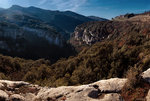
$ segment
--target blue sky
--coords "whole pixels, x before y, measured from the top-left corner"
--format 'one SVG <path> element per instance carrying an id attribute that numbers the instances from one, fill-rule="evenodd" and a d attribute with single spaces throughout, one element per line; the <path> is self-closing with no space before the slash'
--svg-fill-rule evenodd
<path id="1" fill-rule="evenodd" d="M 138 13 L 150 10 L 150 0 L 0 0 L 0 7 L 3 8 L 7 8 L 11 6 L 12 5 L 20 5 L 26 7 L 30 6 L 34 6 L 46 9 L 55 10 L 59 10 L 64 11 L 69 10 L 85 15 L 93 15 L 102 17 L 110 19 L 118 15 L 134 12 L 132 13 Z"/>

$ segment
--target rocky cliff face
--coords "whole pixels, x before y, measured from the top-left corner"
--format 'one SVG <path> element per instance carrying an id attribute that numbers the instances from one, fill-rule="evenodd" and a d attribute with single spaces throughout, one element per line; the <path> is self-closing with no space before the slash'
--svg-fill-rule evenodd
<path id="1" fill-rule="evenodd" d="M 4 13 L 4 14 L 0 12 L 0 53 L 3 54 L 12 56 L 16 56 L 24 58 L 33 59 L 44 58 L 51 59 L 53 62 L 52 58 L 53 59 L 56 61 L 58 58 L 63 57 L 69 56 L 67 51 L 69 51 L 73 52 L 72 48 L 67 44 L 65 39 L 64 39 L 62 34 L 58 33 L 53 27 L 38 19 L 34 17 L 24 14 L 22 14 L 15 12 L 12 14 Z M 55 55 L 55 56 L 52 55 L 56 54 Z M 65 48 L 67 47 L 68 49 Z M 56 57 L 57 59 L 54 58 Z"/>
<path id="2" fill-rule="evenodd" d="M 0 80 L 0 101 L 100 101 L 124 101 L 124 99 L 121 95 L 121 90 L 127 81 L 127 79 L 112 78 L 112 79 L 105 80 L 101 80 L 97 82 L 91 84 L 78 86 L 64 86 L 56 88 L 50 87 L 41 87 L 37 85 L 30 84 L 26 82 L 20 81 L 14 81 Z M 149 69 L 143 73 L 142 76 L 145 81 L 150 84 L 150 69 Z M 143 100 L 150 101 L 150 98 L 149 91 L 147 95 Z"/>
<path id="3" fill-rule="evenodd" d="M 130 22 L 125 22 L 109 21 L 105 21 L 103 22 L 91 22 L 87 23 L 77 26 L 74 32 L 74 34 L 71 40 L 71 43 L 78 42 L 78 45 L 87 44 L 87 45 L 91 45 L 97 42 L 99 42 L 109 38 L 112 39 L 114 38 L 110 38 L 110 35 L 116 35 L 114 36 L 118 37 L 118 34 L 122 34 L 126 32 L 127 33 L 128 31 L 123 28 L 130 29 L 132 25 Z"/>
<path id="4" fill-rule="evenodd" d="M 64 45 L 65 42 L 60 34 L 55 31 L 54 29 L 49 26 L 45 25 L 44 23 L 38 22 L 38 21 L 33 24 L 32 23 L 32 28 L 30 23 L 26 22 L 26 25 L 20 25 L 20 26 L 14 23 L 12 23 L 0 21 L 0 52 L 3 54 L 13 56 L 17 56 L 27 58 L 31 58 L 32 60 L 35 55 L 36 58 L 41 57 L 41 58 L 44 57 L 46 58 L 46 55 L 43 54 L 42 51 L 48 50 L 50 51 L 46 53 L 50 55 L 53 50 L 55 46 L 55 48 L 57 47 L 61 49 Z M 25 22 L 23 21 L 19 23 L 23 24 Z M 30 55 L 34 56 L 32 57 L 27 57 Z M 50 47 L 54 47 L 53 48 L 49 49 Z M 34 20 L 33 18 L 32 20 Z M 28 53 L 28 56 L 27 55 Z"/>
<path id="5" fill-rule="evenodd" d="M 133 33 L 137 32 L 136 33 L 143 35 L 141 34 L 149 34 L 149 30 L 148 26 L 150 26 L 149 20 L 150 22 L 150 16 L 148 15 L 136 15 L 136 16 L 128 14 L 129 15 L 123 15 L 128 17 L 127 19 L 119 20 L 115 19 L 111 21 L 107 21 L 93 22 L 84 23 L 84 24 L 77 26 L 72 37 L 70 41 L 74 46 L 89 45 L 91 45 L 97 42 L 100 42 L 106 40 L 116 40 L 120 38 L 121 39 L 127 39 L 127 38 L 131 32 Z"/>
<path id="6" fill-rule="evenodd" d="M 58 11 L 54 11 L 41 9 L 36 7 L 23 7 L 15 5 L 13 5 L 13 6 L 7 9 L 0 9 L 0 53 L 4 54 L 5 55 L 14 56 L 31 59 L 36 59 L 43 58 L 50 59 L 56 61 L 60 58 L 64 57 L 65 58 L 71 55 L 74 55 L 75 52 L 71 45 L 66 42 L 70 38 L 70 34 L 74 31 L 74 29 L 76 26 L 85 22 L 92 21 L 97 21 L 97 20 L 69 11 L 64 12 Z M 58 51 L 60 52 L 55 52 Z M 56 57 L 57 59 L 54 58 Z"/>

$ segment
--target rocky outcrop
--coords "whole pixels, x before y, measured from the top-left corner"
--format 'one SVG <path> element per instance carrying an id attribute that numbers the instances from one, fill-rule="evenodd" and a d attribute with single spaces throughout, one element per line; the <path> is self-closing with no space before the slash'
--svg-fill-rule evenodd
<path id="1" fill-rule="evenodd" d="M 70 42 L 76 47 L 76 46 L 91 45 L 97 42 L 100 42 L 106 40 L 117 40 L 119 39 L 124 40 L 128 39 L 129 34 L 135 32 L 140 34 L 147 35 L 149 34 L 149 30 L 150 22 L 149 24 L 150 18 L 150 16 L 148 15 L 141 15 L 128 14 L 124 15 L 117 17 L 111 21 L 105 21 L 95 22 L 91 22 L 85 23 L 81 25 L 78 25 L 75 30 Z M 147 37 L 149 37 L 148 35 Z"/>
<path id="2" fill-rule="evenodd" d="M 149 91 L 146 98 L 147 101 L 150 101 L 150 89 Z"/>
<path id="3" fill-rule="evenodd" d="M 3 101 L 8 100 L 8 94 L 5 92 L 1 90 L 0 91 L 0 101 Z"/>
<path id="4" fill-rule="evenodd" d="M 58 101 L 99 101 L 100 99 L 103 101 L 108 101 L 112 100 L 121 101 L 120 99 L 122 99 L 121 95 L 119 93 L 126 82 L 128 80 L 124 79 L 114 78 L 113 79 L 103 80 L 87 85 L 77 86 L 64 86 L 56 88 L 42 87 L 35 85 L 30 84 L 22 81 L 16 82 L 18 81 L 14 81 L 0 80 L 1 88 L 2 89 L 0 92 L 0 98 L 7 100 L 18 101 Z M 119 83 L 114 83 L 117 82 Z"/>
<path id="5" fill-rule="evenodd" d="M 130 29 L 132 25 L 133 24 L 129 22 L 113 21 L 102 21 L 100 22 L 90 22 L 77 26 L 75 30 L 72 39 L 71 37 L 71 42 L 74 46 L 77 46 L 73 44 L 77 43 L 75 44 L 80 45 L 84 45 L 82 44 L 90 45 L 94 44 L 94 43 L 102 41 L 106 39 L 111 39 L 111 40 L 116 38 L 120 34 L 129 33 L 127 32 L 134 29 Z M 124 29 L 129 29 L 127 30 Z"/>
<path id="6" fill-rule="evenodd" d="M 113 79 L 105 80 L 101 80 L 92 84 L 93 85 L 97 85 L 101 91 L 102 92 L 115 93 L 119 93 L 124 85 L 127 81 L 127 79 L 111 78 Z"/>
<path id="7" fill-rule="evenodd" d="M 41 87 L 37 85 L 30 84 L 26 82 L 20 81 L 14 81 L 0 80 L 0 101 L 124 101 L 120 93 L 121 91 L 121 90 L 127 81 L 127 79 L 112 78 L 112 79 L 105 80 L 101 80 L 97 82 L 86 85 L 76 86 L 64 86 L 55 88 L 51 87 Z M 148 80 L 147 77 L 150 77 L 150 71 L 149 69 L 142 74 L 142 75 L 145 80 Z M 149 101 L 149 92 L 146 98 L 147 100 L 148 101 Z"/>
<path id="8" fill-rule="evenodd" d="M 100 41 L 106 38 L 109 34 L 108 30 L 106 29 L 107 25 L 107 22 L 91 22 L 81 25 L 77 26 L 74 32 L 73 38 L 75 38 L 73 39 L 79 42 L 79 44 L 80 44 L 84 43 L 90 45 L 98 41 Z M 109 21 L 108 23 L 110 23 Z"/>
<path id="9" fill-rule="evenodd" d="M 150 83 L 150 69 L 146 70 L 148 71 L 143 72 L 142 77 L 147 81 Z"/>
<path id="10" fill-rule="evenodd" d="M 21 25 L 17 25 L 12 23 L 7 22 L 4 22 L 0 20 L 0 53 L 3 54 L 10 56 L 25 58 L 31 59 L 47 58 L 56 61 L 60 57 L 67 57 L 71 55 L 65 54 L 61 51 L 64 51 L 67 53 L 75 52 L 74 51 L 71 46 L 67 44 L 62 35 L 55 30 L 55 29 L 50 26 L 44 24 L 43 22 L 37 21 L 32 25 L 29 22 L 24 22 L 26 21 L 22 20 L 19 22 Z M 36 19 L 32 18 L 25 17 L 24 19 L 28 20 L 29 19 L 35 20 Z M 22 24 L 24 23 L 28 23 L 24 26 Z M 31 25 L 33 26 L 31 28 Z M 54 57 L 52 56 L 53 54 L 54 56 Z M 67 52 L 66 51 L 70 51 L 68 52 Z M 0 17 L 1 19 L 1 15 Z M 56 60 L 55 59 L 56 57 Z"/>
<path id="11" fill-rule="evenodd" d="M 35 99 L 44 99 L 42 100 L 51 99 L 58 100 L 65 99 L 65 101 L 97 101 L 101 99 L 105 101 L 109 99 L 111 99 L 109 100 L 115 99 L 119 101 L 120 101 L 121 97 L 119 93 L 121 90 L 123 86 L 126 82 L 126 79 L 122 79 L 114 78 L 115 79 L 103 80 L 99 81 L 92 84 L 87 85 L 77 86 L 64 87 L 52 88 L 48 90 L 47 88 L 42 88 L 37 95 Z M 115 82 L 119 82 L 117 83 L 115 85 Z"/>
<path id="12" fill-rule="evenodd" d="M 14 94 L 10 96 L 10 100 L 13 101 L 19 101 L 17 100 L 21 101 L 24 101 L 26 99 L 24 97 L 18 94 Z"/>
<path id="13" fill-rule="evenodd" d="M 112 19 L 115 20 L 123 20 L 128 19 L 137 15 L 132 13 L 131 14 L 127 14 L 118 16 Z"/>

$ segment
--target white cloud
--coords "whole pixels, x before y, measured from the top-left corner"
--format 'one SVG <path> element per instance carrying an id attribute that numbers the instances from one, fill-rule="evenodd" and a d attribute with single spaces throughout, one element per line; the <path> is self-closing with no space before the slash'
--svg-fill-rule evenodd
<path id="1" fill-rule="evenodd" d="M 40 5 L 48 4 L 56 7 L 56 9 L 61 10 L 66 10 L 77 11 L 81 6 L 85 4 L 87 0 L 42 0 L 39 2 L 39 6 Z"/>
<path id="2" fill-rule="evenodd" d="M 40 0 L 38 4 L 38 5 L 42 5 L 46 3 L 48 0 Z"/>
<path id="3" fill-rule="evenodd" d="M 34 1 L 30 0 L 32 1 L 28 0 L 0 0 L 0 7 L 3 8 L 7 8 L 11 6 L 12 4 L 16 4 L 20 5 L 19 4 L 24 6 L 25 4 L 25 6 L 31 4 L 32 4 L 36 1 L 36 6 L 37 4 L 40 8 L 41 6 L 46 8 L 51 7 L 53 7 L 55 9 L 62 10 L 66 10 L 77 11 L 82 6 L 86 3 L 87 3 L 87 0 L 33 0 Z M 24 2 L 23 3 L 23 4 L 20 3 Z"/>
<path id="4" fill-rule="evenodd" d="M 0 0 L 0 7 L 3 8 L 7 8 L 11 5 L 10 4 L 9 0 Z"/>

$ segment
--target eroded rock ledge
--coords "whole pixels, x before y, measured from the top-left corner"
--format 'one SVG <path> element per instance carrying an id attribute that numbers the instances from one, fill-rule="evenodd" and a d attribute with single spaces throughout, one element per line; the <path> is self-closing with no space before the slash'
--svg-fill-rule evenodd
<path id="1" fill-rule="evenodd" d="M 126 82 L 127 82 L 127 79 L 113 78 L 111 79 L 105 80 L 101 80 L 97 82 L 91 84 L 78 86 L 64 86 L 56 88 L 45 87 L 41 87 L 37 85 L 30 84 L 26 82 L 20 81 L 14 81 L 0 80 L 0 101 L 124 101 L 120 94 L 121 90 Z M 146 81 L 150 83 L 150 69 L 149 69 L 143 73 L 142 76 Z M 146 101 L 150 101 L 150 90 L 146 98 L 148 100 Z"/>

